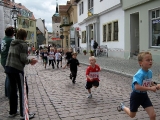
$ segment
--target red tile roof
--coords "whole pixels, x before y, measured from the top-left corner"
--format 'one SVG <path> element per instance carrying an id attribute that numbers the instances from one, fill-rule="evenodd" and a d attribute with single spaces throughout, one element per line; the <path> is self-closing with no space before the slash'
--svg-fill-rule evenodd
<path id="1" fill-rule="evenodd" d="M 67 1 L 66 5 L 59 5 L 59 12 L 67 12 L 67 11 L 71 5 L 71 2 L 69 1 Z"/>

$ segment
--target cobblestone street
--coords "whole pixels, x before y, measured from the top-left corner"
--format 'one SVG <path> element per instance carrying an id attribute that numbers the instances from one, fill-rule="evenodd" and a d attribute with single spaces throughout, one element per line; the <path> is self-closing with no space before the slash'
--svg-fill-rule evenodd
<path id="1" fill-rule="evenodd" d="M 51 69 L 51 66 L 47 66 L 46 70 L 40 61 L 34 66 L 28 65 L 25 70 L 27 75 L 28 82 L 29 88 L 29 105 L 30 111 L 36 113 L 34 120 L 61 120 L 59 119 L 66 120 L 141 120 L 145 120 L 149 119 L 145 111 L 140 107 L 138 112 L 136 118 L 132 119 L 127 116 L 124 112 L 118 112 L 116 108 L 120 102 L 124 101 L 125 105 L 128 106 L 129 104 L 129 98 L 131 90 L 131 84 L 132 78 L 118 74 L 112 73 L 105 70 L 102 70 L 100 74 L 100 85 L 97 89 L 93 88 L 92 90 L 93 98 L 88 100 L 87 96 L 88 94 L 85 88 L 86 79 L 85 76 L 85 71 L 87 66 L 82 64 L 79 68 L 76 83 L 74 86 L 69 78 L 69 73 L 70 73 L 69 69 Z M 0 77 L 1 75 L 0 91 L 1 93 L 0 98 L 0 120 L 10 120 L 7 118 L 9 107 L 7 98 L 4 97 L 4 75 L 5 77 L 1 66 L 1 70 Z M 160 109 L 159 111 L 160 103 L 160 91 L 157 91 L 157 93 L 149 92 L 149 95 L 152 101 L 156 111 L 157 115 L 157 120 L 160 120 Z M 18 115 L 15 119 L 18 119 Z"/>

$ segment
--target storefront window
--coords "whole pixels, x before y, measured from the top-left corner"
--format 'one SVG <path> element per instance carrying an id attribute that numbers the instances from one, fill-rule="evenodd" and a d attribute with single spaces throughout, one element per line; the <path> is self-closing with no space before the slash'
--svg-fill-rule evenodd
<path id="1" fill-rule="evenodd" d="M 160 46 L 160 18 L 158 19 L 156 19 L 152 20 L 152 46 Z"/>
<path id="2" fill-rule="evenodd" d="M 152 42 L 151 40 L 151 46 L 154 47 L 160 47 L 160 9 L 154 9 L 156 10 L 152 10 L 151 13 L 151 23 L 152 37 L 151 35 L 152 39 L 151 37 Z"/>

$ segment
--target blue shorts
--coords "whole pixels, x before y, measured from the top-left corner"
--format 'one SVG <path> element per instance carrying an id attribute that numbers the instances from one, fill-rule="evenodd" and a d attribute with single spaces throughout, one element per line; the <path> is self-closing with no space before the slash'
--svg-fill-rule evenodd
<path id="1" fill-rule="evenodd" d="M 130 100 L 130 111 L 133 112 L 137 112 L 138 109 L 140 105 L 145 109 L 145 108 L 153 106 L 148 96 L 147 92 L 145 93 L 139 93 L 134 91 L 131 93 Z"/>

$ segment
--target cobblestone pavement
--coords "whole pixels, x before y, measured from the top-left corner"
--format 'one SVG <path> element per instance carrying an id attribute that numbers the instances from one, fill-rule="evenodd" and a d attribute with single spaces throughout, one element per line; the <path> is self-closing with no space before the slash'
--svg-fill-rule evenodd
<path id="1" fill-rule="evenodd" d="M 108 71 L 109 71 L 125 75 L 132 77 L 137 71 L 140 68 L 137 60 L 135 59 L 127 59 L 117 58 L 102 56 L 104 57 L 96 57 L 97 61 L 98 64 L 103 68 Z M 154 63 L 154 61 L 151 69 L 153 73 L 153 80 L 159 83 L 160 83 L 160 78 L 158 77 L 160 74 L 160 63 Z M 88 64 L 88 61 L 89 55 L 78 54 L 78 59 L 81 63 Z"/>
<path id="2" fill-rule="evenodd" d="M 116 109 L 120 102 L 124 101 L 125 105 L 128 106 L 129 104 L 129 98 L 131 90 L 131 83 L 132 79 L 130 77 L 115 73 L 104 70 L 101 71 L 100 76 L 100 85 L 97 89 L 93 88 L 92 90 L 93 98 L 91 99 L 87 99 L 88 92 L 85 88 L 86 79 L 85 76 L 85 70 L 88 67 L 82 64 L 80 68 L 79 66 L 77 79 L 75 86 L 69 78 L 69 69 L 51 69 L 51 66 L 47 66 L 46 70 L 40 61 L 34 66 L 28 65 L 25 69 L 28 81 L 29 87 L 29 107 L 31 111 L 36 113 L 34 120 L 93 120 L 149 120 L 148 116 L 145 111 L 140 107 L 138 112 L 136 118 L 131 119 L 123 112 L 118 112 Z M 0 72 L 1 81 L 0 82 L 0 93 L 1 91 L 0 98 L 0 120 L 11 120 L 7 118 L 8 110 L 8 100 L 4 96 L 4 73 Z M 160 120 L 160 108 L 159 110 L 160 104 L 160 91 L 157 91 L 157 93 L 149 92 L 149 95 L 152 101 L 156 111 L 157 115 L 157 120 Z M 1 72 L 2 71 L 0 67 Z"/>

